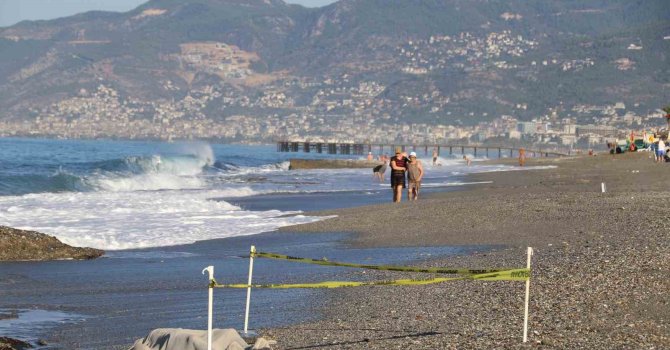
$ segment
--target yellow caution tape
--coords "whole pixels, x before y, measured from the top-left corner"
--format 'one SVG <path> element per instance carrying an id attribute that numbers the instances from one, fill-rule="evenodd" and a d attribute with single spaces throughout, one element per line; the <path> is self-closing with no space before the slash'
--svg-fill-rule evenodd
<path id="1" fill-rule="evenodd" d="M 451 274 L 472 275 L 508 271 L 511 269 L 465 269 L 443 268 L 432 268 L 414 267 L 383 265 L 374 265 L 347 263 L 296 257 L 272 253 L 260 252 L 252 252 L 251 257 L 258 257 L 283 260 L 327 266 L 335 266 L 367 269 L 374 270 L 396 271 L 405 272 L 437 273 L 440 274 Z"/>
<path id="2" fill-rule="evenodd" d="M 463 280 L 504 281 L 527 281 L 530 277 L 530 269 L 513 269 L 511 270 L 501 271 L 492 273 L 476 274 L 459 277 L 444 277 L 429 279 L 405 279 L 382 281 L 361 282 L 355 281 L 329 281 L 313 283 L 289 284 L 219 284 L 214 280 L 210 280 L 209 288 L 257 288 L 280 289 L 307 288 L 333 288 L 350 287 L 373 286 L 425 285 L 450 281 Z"/>

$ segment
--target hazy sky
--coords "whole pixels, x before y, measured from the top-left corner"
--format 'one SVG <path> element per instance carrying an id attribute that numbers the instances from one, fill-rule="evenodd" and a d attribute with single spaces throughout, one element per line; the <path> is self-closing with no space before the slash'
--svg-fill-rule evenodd
<path id="1" fill-rule="evenodd" d="M 8 26 L 27 19 L 32 20 L 58 18 L 92 10 L 121 11 L 128 11 L 149 0 L 0 0 L 0 26 Z M 337 0 L 284 0 L 285 2 L 299 4 L 309 7 L 316 7 L 321 6 L 335 2 Z"/>

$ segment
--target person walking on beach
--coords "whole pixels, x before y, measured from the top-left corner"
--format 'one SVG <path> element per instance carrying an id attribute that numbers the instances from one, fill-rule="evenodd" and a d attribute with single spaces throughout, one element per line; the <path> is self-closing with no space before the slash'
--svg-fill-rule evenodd
<path id="1" fill-rule="evenodd" d="M 411 152 L 409 156 L 409 162 L 407 162 L 408 191 L 408 200 L 412 201 L 417 200 L 420 188 L 422 178 L 424 174 L 423 167 L 421 161 L 417 157 L 415 152 Z"/>
<path id="2" fill-rule="evenodd" d="M 405 175 L 407 163 L 408 159 L 402 155 L 402 149 L 396 149 L 395 156 L 391 158 L 390 165 L 392 169 L 391 174 L 391 185 L 393 192 L 393 200 L 396 204 L 401 201 L 402 193 L 403 189 L 406 188 Z"/>
<path id="3" fill-rule="evenodd" d="M 437 164 L 438 155 L 437 148 L 434 148 L 432 154 L 432 165 L 434 166 L 438 165 Z"/>
<path id="4" fill-rule="evenodd" d="M 373 175 L 374 177 L 379 179 L 380 183 L 384 181 L 384 175 L 387 168 L 387 165 L 388 157 L 384 155 L 380 156 L 380 160 L 383 164 L 378 165 L 373 168 Z"/>
<path id="5" fill-rule="evenodd" d="M 525 162 L 525 158 L 526 158 L 525 154 L 525 150 L 524 148 L 520 148 L 519 151 L 519 159 L 518 157 L 519 162 L 519 166 L 524 166 Z"/>
<path id="6" fill-rule="evenodd" d="M 658 140 L 655 139 L 655 135 L 653 135 L 649 137 L 650 148 L 649 146 L 649 148 L 653 155 L 655 163 L 656 162 L 658 161 L 658 152 L 657 154 L 658 146 Z"/>

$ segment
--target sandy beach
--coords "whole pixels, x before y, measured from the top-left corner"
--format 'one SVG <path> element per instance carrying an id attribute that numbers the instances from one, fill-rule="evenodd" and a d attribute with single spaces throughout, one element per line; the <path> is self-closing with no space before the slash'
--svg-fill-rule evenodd
<path id="1" fill-rule="evenodd" d="M 534 159 L 527 161 L 529 166 L 554 166 L 546 169 L 477 174 L 468 178 L 473 181 L 492 181 L 457 192 L 430 194 L 413 203 L 387 204 L 319 212 L 337 218 L 283 229 L 294 232 L 354 232 L 350 245 L 361 247 L 464 245 L 494 245 L 494 250 L 450 258 L 424 261 L 423 265 L 474 268 L 525 267 L 527 245 L 535 249 L 532 266 L 529 343 L 522 344 L 524 282 L 477 282 L 463 281 L 423 286 L 350 288 L 325 291 L 325 302 L 309 312 L 321 315 L 321 321 L 260 331 L 264 337 L 276 339 L 280 349 L 484 349 L 541 347 L 559 349 L 660 349 L 670 347 L 670 309 L 668 298 L 670 270 L 668 164 L 654 164 L 647 153 L 618 155 L 602 154 L 594 157 Z M 407 278 L 420 276 L 394 273 L 368 272 L 377 278 Z M 601 182 L 606 183 L 607 193 L 601 193 Z"/>

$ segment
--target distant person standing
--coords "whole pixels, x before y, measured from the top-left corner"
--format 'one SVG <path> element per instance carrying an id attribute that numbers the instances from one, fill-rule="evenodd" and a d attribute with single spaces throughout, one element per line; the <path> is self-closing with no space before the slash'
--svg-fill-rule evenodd
<path id="1" fill-rule="evenodd" d="M 468 156 L 464 155 L 463 154 L 463 159 L 466 163 L 467 166 L 470 166 L 471 164 L 471 160 Z"/>
<path id="2" fill-rule="evenodd" d="M 519 166 L 524 166 L 526 157 L 525 154 L 525 150 L 524 148 L 520 148 L 519 151 L 519 159 L 518 157 L 519 162 Z"/>
<path id="3" fill-rule="evenodd" d="M 366 157 L 367 161 L 372 161 L 374 157 L 373 156 L 372 152 L 368 152 L 367 159 Z"/>
<path id="4" fill-rule="evenodd" d="M 653 135 L 649 137 L 650 147 L 649 147 L 653 155 L 655 163 L 657 160 L 658 162 L 658 140 L 655 139 L 654 135 Z"/>
<path id="5" fill-rule="evenodd" d="M 663 140 L 659 138 L 657 152 L 657 162 L 664 162 L 665 148 L 665 143 Z"/>
<path id="6" fill-rule="evenodd" d="M 388 157 L 384 155 L 380 156 L 380 160 L 383 164 L 378 165 L 373 168 L 373 173 L 374 177 L 378 178 L 380 182 L 384 182 L 384 175 L 387 168 L 387 165 Z"/>
<path id="7" fill-rule="evenodd" d="M 407 167 L 406 169 L 408 159 L 402 155 L 402 149 L 396 149 L 395 156 L 391 158 L 390 162 L 391 170 L 391 185 L 393 192 L 393 200 L 396 204 L 401 201 L 402 191 L 406 186 L 405 171 L 406 173 Z"/>
<path id="8" fill-rule="evenodd" d="M 437 165 L 438 153 L 437 148 L 434 148 L 432 154 L 432 165 L 435 166 Z"/>
<path id="9" fill-rule="evenodd" d="M 408 201 L 417 200 L 420 188 L 422 178 L 424 174 L 423 167 L 421 161 L 417 157 L 415 152 L 411 152 L 409 156 L 409 162 L 407 162 L 408 193 Z"/>

